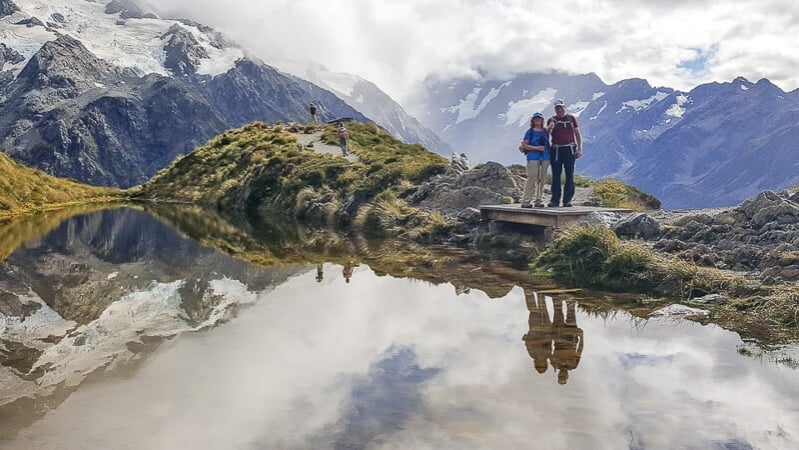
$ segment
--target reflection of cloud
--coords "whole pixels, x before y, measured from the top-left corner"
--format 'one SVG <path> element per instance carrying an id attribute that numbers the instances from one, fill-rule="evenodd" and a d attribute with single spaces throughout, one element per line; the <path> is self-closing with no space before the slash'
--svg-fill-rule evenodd
<path id="1" fill-rule="evenodd" d="M 520 337 L 528 331 L 524 293 L 517 287 L 502 299 L 492 300 L 476 290 L 458 297 L 450 286 L 376 276 L 361 265 L 350 284 L 344 284 L 339 266 L 325 270 L 325 283 L 315 283 L 315 268 L 252 300 L 255 305 L 224 326 L 208 332 L 181 336 L 166 346 L 131 377 L 84 387 L 57 409 L 25 432 L 16 448 L 84 447 L 118 443 L 143 448 L 330 448 L 350 431 L 352 447 L 381 448 L 629 448 L 632 441 L 640 448 L 708 448 L 718 443 L 748 442 L 762 448 L 791 448 L 799 444 L 799 391 L 795 372 L 775 370 L 734 352 L 739 339 L 729 332 L 692 323 L 650 321 L 644 329 L 633 328 L 624 313 L 606 322 L 578 311 L 577 320 L 588 341 L 575 376 L 564 386 L 553 385 L 556 373 L 535 374 Z M 658 361 L 654 364 L 621 364 L 626 360 Z"/>
<path id="2" fill-rule="evenodd" d="M 658 366 L 669 365 L 673 363 L 673 355 L 661 355 L 655 356 L 636 353 L 627 353 L 619 355 L 620 364 L 625 368 L 630 369 L 639 366 Z"/>

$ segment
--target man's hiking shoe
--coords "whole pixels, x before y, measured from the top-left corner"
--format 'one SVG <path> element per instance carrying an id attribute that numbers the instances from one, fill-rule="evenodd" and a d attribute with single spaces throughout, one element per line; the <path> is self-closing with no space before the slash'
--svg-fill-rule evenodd
<path id="1" fill-rule="evenodd" d="M 532 205 L 530 204 L 521 204 L 521 208 L 532 208 Z"/>
<path id="2" fill-rule="evenodd" d="M 566 203 L 562 206 L 567 207 L 572 207 L 572 204 L 570 203 Z"/>
<path id="3" fill-rule="evenodd" d="M 536 202 L 534 206 L 537 207 L 544 207 L 544 204 L 540 202 L 537 203 Z"/>
<path id="4" fill-rule="evenodd" d="M 549 207 L 558 207 L 558 204 L 556 203 L 550 203 L 546 205 Z"/>

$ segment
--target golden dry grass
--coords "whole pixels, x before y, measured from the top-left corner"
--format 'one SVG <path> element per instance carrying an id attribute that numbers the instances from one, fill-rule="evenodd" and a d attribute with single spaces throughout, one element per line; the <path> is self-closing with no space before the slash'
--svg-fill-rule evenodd
<path id="1" fill-rule="evenodd" d="M 76 205 L 114 201 L 123 197 L 123 193 L 119 189 L 103 187 L 96 187 L 82 184 L 74 180 L 54 177 L 35 169 L 30 168 L 16 162 L 5 154 L 0 153 L 0 218 L 9 217 L 41 211 L 57 209 Z"/>

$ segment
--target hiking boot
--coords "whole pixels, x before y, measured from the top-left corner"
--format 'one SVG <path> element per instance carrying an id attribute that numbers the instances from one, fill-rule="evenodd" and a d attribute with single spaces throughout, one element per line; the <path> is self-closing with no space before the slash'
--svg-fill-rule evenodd
<path id="1" fill-rule="evenodd" d="M 546 205 L 549 207 L 558 207 L 558 204 L 557 203 L 553 203 L 551 202 Z"/>
<path id="2" fill-rule="evenodd" d="M 521 204 L 521 208 L 532 208 L 532 205 L 530 204 Z"/>
<path id="3" fill-rule="evenodd" d="M 544 207 L 544 204 L 542 202 L 538 202 L 533 206 L 538 207 Z"/>
<path id="4" fill-rule="evenodd" d="M 574 206 L 570 203 L 567 203 L 563 204 L 563 207 L 570 207 Z"/>

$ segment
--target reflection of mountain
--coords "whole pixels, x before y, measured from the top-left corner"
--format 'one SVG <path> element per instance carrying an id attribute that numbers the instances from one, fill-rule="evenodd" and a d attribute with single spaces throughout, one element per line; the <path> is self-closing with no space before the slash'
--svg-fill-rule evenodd
<path id="1" fill-rule="evenodd" d="M 210 327 L 230 317 L 240 305 L 254 301 L 257 293 L 273 287 L 304 268 L 293 267 L 259 268 L 178 236 L 172 229 L 143 212 L 131 208 L 71 217 L 44 237 L 17 248 L 0 267 L 0 423 L 5 423 L 24 404 L 37 409 L 58 398 L 66 398 L 61 388 L 69 390 L 95 371 L 128 363 L 137 359 L 137 355 L 163 340 L 184 332 Z M 35 224 L 25 223 L 27 228 L 40 229 Z M 47 215 L 40 219 L 49 224 Z"/>
<path id="2" fill-rule="evenodd" d="M 548 300 L 534 292 L 528 292 L 526 298 L 529 315 L 529 331 L 523 337 L 527 350 L 534 362 L 534 366 L 538 373 L 544 373 L 548 370 L 549 364 L 558 372 L 558 384 L 566 384 L 569 376 L 569 370 L 577 369 L 583 349 L 584 338 L 582 329 L 577 327 L 575 310 L 576 304 L 566 300 L 566 308 L 563 307 L 563 301 L 557 300 Z M 548 310 L 548 303 L 552 305 L 554 312 L 551 317 Z"/>
<path id="3" fill-rule="evenodd" d="M 505 265 L 486 262 L 478 256 L 451 249 L 425 249 L 415 245 L 367 242 L 322 230 L 301 229 L 290 223 L 249 222 L 244 219 L 226 219 L 208 211 L 170 207 L 149 213 L 127 208 L 75 216 L 58 225 L 49 213 L 16 223 L 39 232 L 25 234 L 9 227 L 9 235 L 22 236 L 9 241 L 8 257 L 0 267 L 0 437 L 33 421 L 66 397 L 90 375 L 143 360 L 141 355 L 155 349 L 164 340 L 183 333 L 211 327 L 231 316 L 239 306 L 253 303 L 261 292 L 277 285 L 307 267 L 306 263 L 335 262 L 351 269 L 365 262 L 379 274 L 426 280 L 434 284 L 451 283 L 460 290 L 481 289 L 494 299 L 508 294 L 519 278 L 498 275 Z M 30 238 L 35 238 L 16 249 L 12 248 Z M 362 280 L 356 273 L 354 285 Z"/>

